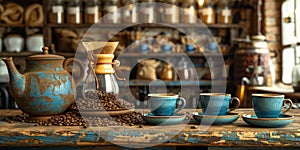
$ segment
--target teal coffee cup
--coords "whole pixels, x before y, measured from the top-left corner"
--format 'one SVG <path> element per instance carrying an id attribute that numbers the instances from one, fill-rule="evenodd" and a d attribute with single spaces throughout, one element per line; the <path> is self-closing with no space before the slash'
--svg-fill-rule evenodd
<path id="1" fill-rule="evenodd" d="M 172 115 L 177 113 L 182 110 L 185 106 L 186 104 L 186 100 L 178 95 L 169 93 L 158 93 L 156 94 L 148 94 L 149 97 L 148 104 L 152 114 L 156 116 L 172 116 Z"/>
<path id="2" fill-rule="evenodd" d="M 260 118 L 276 118 L 281 114 L 285 113 L 291 109 L 293 104 L 291 100 L 289 99 L 284 99 L 284 95 L 276 94 L 252 94 L 252 100 L 254 111 L 257 117 Z M 289 108 L 282 110 L 282 106 L 286 104 L 286 103 L 290 103 Z"/>
<path id="3" fill-rule="evenodd" d="M 220 93 L 201 93 L 199 99 L 201 103 L 202 111 L 205 115 L 222 116 L 226 115 L 229 112 L 234 110 L 238 108 L 240 104 L 240 100 L 236 97 L 231 98 L 231 96 L 230 94 Z M 230 106 L 231 103 L 232 108 L 229 108 Z"/>

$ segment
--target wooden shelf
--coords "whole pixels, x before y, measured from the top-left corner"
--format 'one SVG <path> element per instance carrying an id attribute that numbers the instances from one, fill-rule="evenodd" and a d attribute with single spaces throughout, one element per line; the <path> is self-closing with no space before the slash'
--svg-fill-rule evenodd
<path id="1" fill-rule="evenodd" d="M 0 57 L 25 57 L 38 54 L 41 54 L 41 52 L 34 52 L 23 51 L 19 52 L 0 52 Z"/>
<path id="2" fill-rule="evenodd" d="M 53 28 L 88 28 L 92 26 L 92 24 L 48 24 L 48 27 Z"/>
<path id="3" fill-rule="evenodd" d="M 0 26 L 0 27 L 9 28 L 17 27 L 22 28 L 28 27 L 33 28 L 41 28 L 45 26 L 42 25 L 34 26 L 23 24 L 14 24 L 16 25 L 5 24 L 1 23 Z"/>
<path id="4" fill-rule="evenodd" d="M 184 56 L 195 57 L 213 57 L 222 56 L 220 55 L 224 56 L 228 56 L 228 54 L 216 53 L 212 53 L 208 52 L 204 53 L 196 53 L 198 52 L 192 53 L 145 53 L 147 54 L 141 53 L 124 53 L 126 52 L 122 53 L 116 54 L 117 57 L 146 57 L 144 56 L 151 57 L 166 57 L 166 55 L 169 57 L 180 57 Z"/>
<path id="5" fill-rule="evenodd" d="M 219 55 L 222 53 L 204 53 L 206 54 L 200 53 L 149 53 L 145 54 L 141 53 L 122 53 L 120 54 L 116 54 L 116 57 L 126 58 L 129 57 L 166 57 L 166 55 L 169 57 L 180 57 L 184 56 L 193 57 L 212 57 L 225 56 L 229 56 L 226 54 Z M 24 51 L 20 52 L 0 52 L 0 57 L 25 57 L 33 55 L 41 54 L 41 52 L 33 52 Z M 58 53 L 53 53 L 51 54 L 59 55 L 67 57 L 74 57 L 76 53 L 77 52 L 56 52 Z"/>
<path id="6" fill-rule="evenodd" d="M 213 81 L 211 80 L 185 80 L 183 81 L 163 81 L 166 86 L 204 86 L 219 85 L 223 84 L 226 85 L 226 81 L 224 80 Z M 155 84 L 155 81 L 144 80 L 140 80 L 135 79 L 128 81 L 127 80 L 127 85 L 130 86 L 149 86 L 150 82 L 151 84 L 151 86 L 163 86 L 160 84 Z M 118 82 L 121 88 L 122 84 L 123 86 L 123 81 L 118 81 Z M 160 81 L 159 83 L 161 83 Z"/>
<path id="7" fill-rule="evenodd" d="M 177 24 L 163 23 L 153 23 L 135 24 L 128 24 L 124 23 L 116 24 L 111 24 L 100 23 L 96 24 L 48 24 L 48 27 L 57 28 L 88 28 L 92 26 L 98 27 L 109 28 L 123 28 L 136 26 L 137 27 L 148 27 L 158 28 L 165 27 L 184 28 L 202 28 L 206 27 L 211 28 L 242 28 L 242 26 L 238 24 L 200 24 L 202 23 L 194 24 L 187 24 L 181 23 Z"/>
<path id="8" fill-rule="evenodd" d="M 0 52 L 0 57 L 29 57 L 27 56 L 42 54 L 42 52 L 34 52 L 23 51 L 19 52 Z M 75 55 L 75 53 L 73 53 L 69 52 L 71 53 L 59 52 L 57 53 L 50 53 L 52 54 L 59 55 L 67 57 L 74 57 Z"/>

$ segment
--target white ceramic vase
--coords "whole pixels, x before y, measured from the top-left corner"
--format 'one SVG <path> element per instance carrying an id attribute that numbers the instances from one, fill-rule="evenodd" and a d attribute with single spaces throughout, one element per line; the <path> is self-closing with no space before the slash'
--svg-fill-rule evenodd
<path id="1" fill-rule="evenodd" d="M 37 35 L 33 35 L 26 38 L 26 45 L 27 51 L 32 52 L 42 52 L 42 47 L 44 46 L 44 42 L 43 35 L 39 34 L 35 34 Z"/>
<path id="2" fill-rule="evenodd" d="M 5 38 L 3 42 L 7 52 L 18 52 L 22 51 L 22 50 L 24 46 L 24 38 L 21 36 L 17 34 L 9 34 L 11 35 L 7 35 Z"/>

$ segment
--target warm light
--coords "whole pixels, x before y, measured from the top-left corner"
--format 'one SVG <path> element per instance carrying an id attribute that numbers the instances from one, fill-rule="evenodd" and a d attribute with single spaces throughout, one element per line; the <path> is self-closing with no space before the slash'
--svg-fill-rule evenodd
<path id="1" fill-rule="evenodd" d="M 198 0 L 198 6 L 201 6 L 199 7 L 203 6 L 204 2 L 204 0 Z"/>
<path id="2" fill-rule="evenodd" d="M 130 10 L 132 10 L 133 6 L 133 4 L 130 4 L 129 7 Z"/>

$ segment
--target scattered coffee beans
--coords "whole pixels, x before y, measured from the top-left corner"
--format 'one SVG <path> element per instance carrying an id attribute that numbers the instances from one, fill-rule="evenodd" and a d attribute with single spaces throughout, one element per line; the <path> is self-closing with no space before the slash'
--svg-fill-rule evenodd
<path id="1" fill-rule="evenodd" d="M 29 120 L 29 116 L 23 113 L 22 115 L 9 116 L 1 120 L 6 121 L 9 123 L 13 123 L 15 121 L 31 123 L 35 123 L 35 126 L 81 126 L 85 127 L 90 126 L 100 126 L 123 125 L 128 125 L 132 126 L 136 124 L 140 124 L 142 121 L 142 113 L 134 112 L 113 117 L 92 117 L 82 118 L 78 110 L 78 108 L 81 110 L 96 110 L 94 111 L 101 110 L 119 110 L 130 109 L 134 108 L 134 105 L 124 100 L 119 98 L 114 94 L 108 93 L 101 91 L 89 91 L 85 93 L 87 99 L 83 99 L 75 102 L 77 104 L 72 104 L 68 110 L 64 114 L 52 116 L 51 118 L 46 121 L 35 121 Z"/>
<path id="2" fill-rule="evenodd" d="M 52 116 L 51 118 L 45 121 L 35 121 L 29 120 L 29 116 L 26 114 L 11 116 L 6 117 L 2 119 L 2 121 L 6 121 L 9 123 L 14 123 L 14 121 L 30 123 L 36 123 L 33 125 L 38 126 L 81 126 L 85 127 L 90 126 L 103 126 L 124 125 L 128 125 L 132 126 L 136 124 L 140 124 L 142 121 L 142 114 L 138 112 L 134 112 L 127 114 L 121 115 L 114 117 L 90 117 L 82 118 L 79 112 L 73 111 L 71 112 L 67 112 L 64 114 Z"/>

